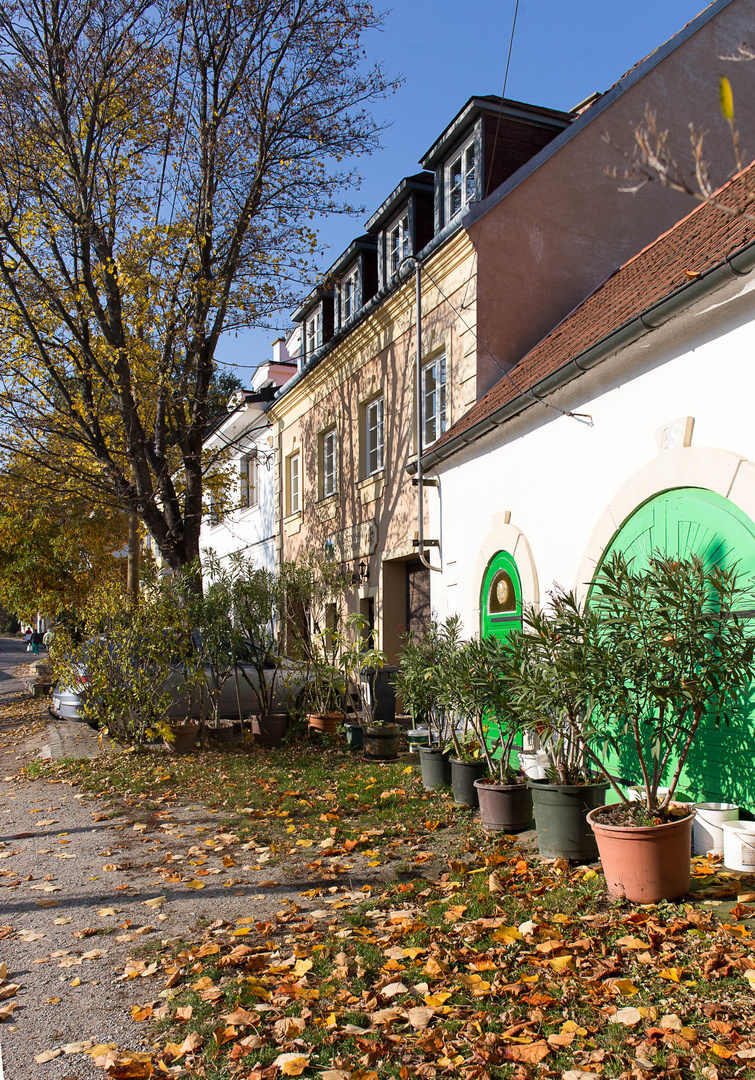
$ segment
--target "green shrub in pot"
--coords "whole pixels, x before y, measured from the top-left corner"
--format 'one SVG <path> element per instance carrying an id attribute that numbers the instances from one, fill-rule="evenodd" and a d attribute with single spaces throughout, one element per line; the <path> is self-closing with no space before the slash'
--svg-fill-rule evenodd
<path id="1" fill-rule="evenodd" d="M 644 810 L 650 818 L 664 817 L 671 805 L 685 765 L 706 716 L 718 726 L 742 708 L 742 695 L 747 696 L 754 671 L 755 639 L 747 614 L 755 597 L 752 582 L 743 582 L 735 569 L 705 563 L 695 554 L 685 560 L 656 553 L 645 568 L 636 568 L 619 552 L 604 563 L 595 581 L 588 611 L 597 619 L 599 629 L 595 649 L 601 674 L 596 691 L 601 732 L 609 743 L 631 745 L 642 783 L 643 797 L 640 804 L 626 804 L 637 815 Z M 623 802 L 627 799 L 620 787 L 616 785 Z"/>
<path id="2" fill-rule="evenodd" d="M 564 780 L 571 759 L 580 770 L 601 769 L 617 793 L 620 805 L 591 810 L 588 821 L 597 836 L 610 893 L 642 902 L 679 898 L 689 886 L 689 858 L 692 815 L 671 805 L 684 767 L 706 715 L 717 723 L 726 722 L 728 711 L 736 708 L 753 675 L 753 639 L 744 615 L 752 600 L 752 587 L 740 583 L 734 570 L 706 564 L 696 556 L 684 559 L 657 554 L 637 569 L 620 552 L 607 559 L 596 577 L 588 605 L 579 603 L 573 594 L 556 590 L 548 613 L 526 613 L 527 632 L 513 641 L 514 677 L 511 699 L 517 709 L 533 711 L 529 723 L 542 733 Z M 609 766 L 617 753 L 642 779 L 643 799 L 631 803 Z"/>
<path id="3" fill-rule="evenodd" d="M 599 778 L 602 770 L 591 744 L 595 711 L 595 685 L 600 676 L 592 649 L 597 621 L 591 612 L 584 612 L 574 596 L 557 588 L 551 595 L 550 608 L 545 611 L 527 610 L 524 617 L 525 630 L 509 638 L 511 663 L 507 671 L 510 709 L 517 725 L 538 735 L 552 762 L 546 779 L 527 782 L 532 792 L 539 852 L 544 858 L 559 857 L 582 862 L 597 858 L 597 845 L 586 814 L 605 799 L 607 784 Z"/>
<path id="4" fill-rule="evenodd" d="M 448 748 L 451 752 L 451 774 L 455 800 L 466 805 L 478 805 L 478 790 L 473 784 L 487 773 L 493 774 L 508 767 L 508 754 L 498 766 L 488 737 L 491 726 L 496 725 L 500 731 L 506 728 L 504 667 L 507 662 L 506 646 L 496 637 L 483 638 L 474 637 L 468 640 L 456 642 L 445 658 L 441 696 L 451 722 L 448 727 Z"/>
<path id="5" fill-rule="evenodd" d="M 524 613 L 524 630 L 508 638 L 509 663 L 503 675 L 507 684 L 508 707 L 515 726 L 538 736 L 551 761 L 549 781 L 561 785 L 589 784 L 596 774 L 603 774 L 602 760 L 592 749 L 596 734 L 594 726 L 598 687 L 604 685 L 605 675 L 602 653 L 599 647 L 599 619 L 591 608 L 585 610 L 574 595 L 557 587 L 550 595 L 550 605 L 546 610 L 527 609 Z"/>
<path id="6" fill-rule="evenodd" d="M 426 633 L 421 635 L 411 632 L 404 638 L 399 659 L 399 668 L 393 678 L 396 691 L 402 696 L 405 708 L 411 716 L 414 728 L 424 726 L 428 728 L 431 744 L 440 743 L 446 729 L 445 699 L 443 693 L 443 683 L 449 657 L 460 640 L 460 620 L 458 616 L 452 616 L 440 623 L 433 619 Z"/>

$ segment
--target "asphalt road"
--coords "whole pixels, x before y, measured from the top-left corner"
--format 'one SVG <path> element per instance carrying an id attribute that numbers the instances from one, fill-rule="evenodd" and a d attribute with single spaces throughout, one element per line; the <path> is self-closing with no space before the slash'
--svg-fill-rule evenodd
<path id="1" fill-rule="evenodd" d="M 26 674 L 26 670 L 30 661 L 38 658 L 26 653 L 26 646 L 23 640 L 15 637 L 1 636 L 0 641 L 0 704 L 6 703 L 14 697 L 27 689 L 21 675 Z"/>

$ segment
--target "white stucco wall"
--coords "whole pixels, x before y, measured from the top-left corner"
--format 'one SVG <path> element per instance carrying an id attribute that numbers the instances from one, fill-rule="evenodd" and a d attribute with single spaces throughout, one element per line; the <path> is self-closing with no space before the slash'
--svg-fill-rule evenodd
<path id="1" fill-rule="evenodd" d="M 203 523 L 200 544 L 203 560 L 209 548 L 222 560 L 226 560 L 231 554 L 239 553 L 252 559 L 256 566 L 274 570 L 276 562 L 275 538 L 276 504 L 272 455 L 274 448 L 273 432 L 268 429 L 247 438 L 237 432 L 232 433 L 233 439 L 237 441 L 238 452 L 234 457 L 234 468 L 238 474 L 239 458 L 249 454 L 254 447 L 258 447 L 261 452 L 258 462 L 258 506 L 226 514 L 217 525 L 212 526 L 206 517 Z M 248 422 L 250 426 L 259 426 L 259 416 L 253 415 Z M 269 467 L 264 463 L 269 460 Z"/>
<path id="2" fill-rule="evenodd" d="M 479 630 L 479 588 L 486 563 L 501 547 L 513 552 L 522 576 L 525 601 L 542 603 L 554 582 L 578 588 L 589 575 L 598 538 L 603 544 L 634 508 L 656 492 L 676 486 L 706 486 L 726 496 L 755 518 L 755 470 L 746 461 L 755 462 L 755 281 L 745 278 L 730 284 L 581 377 L 548 400 L 562 407 L 592 415 L 592 428 L 539 405 L 438 466 L 439 496 L 428 495 L 433 517 L 431 536 L 440 531 L 444 571 L 432 576 L 432 605 L 439 617 L 459 612 L 469 633 Z M 683 416 L 695 417 L 691 449 L 659 453 L 657 430 Z"/>

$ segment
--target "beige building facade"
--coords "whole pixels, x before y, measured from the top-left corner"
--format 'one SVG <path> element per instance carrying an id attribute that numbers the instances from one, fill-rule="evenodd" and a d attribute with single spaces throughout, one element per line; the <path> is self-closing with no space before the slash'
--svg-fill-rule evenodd
<path id="1" fill-rule="evenodd" d="M 410 629 L 420 629 L 429 615 L 429 573 L 420 562 L 415 541 L 418 531 L 418 493 L 404 465 L 416 455 L 416 329 L 415 278 L 410 272 L 407 281 L 328 354 L 327 362 L 318 365 L 276 402 L 270 412 L 279 451 L 277 477 L 280 510 L 279 559 L 291 560 L 312 549 L 350 568 L 356 583 L 350 609 L 361 612 L 376 629 L 381 648 L 395 659 L 403 635 Z M 427 269 L 442 286 L 445 300 L 426 274 L 422 274 L 422 371 L 427 383 L 431 367 L 436 370 L 436 394 L 445 398 L 435 404 L 437 434 L 459 418 L 475 395 L 474 302 L 466 304 L 463 325 L 450 305 L 461 306 L 465 293 L 474 297 L 474 251 L 467 235 L 462 229 L 429 260 Z M 432 547 L 424 553 L 432 561 Z"/>

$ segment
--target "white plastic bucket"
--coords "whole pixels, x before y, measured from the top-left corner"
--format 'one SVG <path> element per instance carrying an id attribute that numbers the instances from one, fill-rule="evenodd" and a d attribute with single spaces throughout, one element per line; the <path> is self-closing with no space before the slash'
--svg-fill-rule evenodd
<path id="1" fill-rule="evenodd" d="M 407 737 L 410 751 L 418 754 L 420 745 L 429 745 L 430 739 L 429 730 L 426 728 L 414 728 L 407 731 Z"/>
<path id="2" fill-rule="evenodd" d="M 547 771 L 551 764 L 550 758 L 547 752 L 543 750 L 538 750 L 534 751 L 522 751 L 518 754 L 520 766 L 525 775 L 531 779 L 538 779 L 542 780 L 547 778 Z"/>
<path id="3" fill-rule="evenodd" d="M 729 821 L 737 821 L 739 817 L 739 807 L 735 804 L 719 802 L 705 802 L 696 804 L 696 815 L 693 827 L 693 855 L 705 855 L 709 853 L 720 855 L 724 854 L 724 844 L 723 823 Z"/>
<path id="4" fill-rule="evenodd" d="M 750 873 L 755 872 L 755 821 L 742 821 L 734 820 L 723 822 L 724 865 L 729 869 Z"/>

